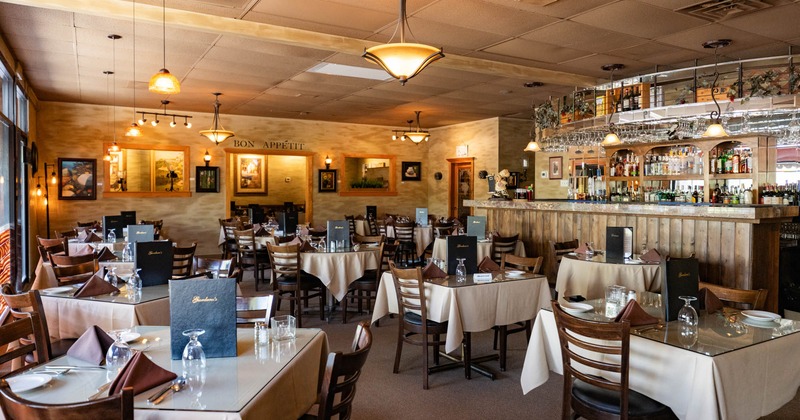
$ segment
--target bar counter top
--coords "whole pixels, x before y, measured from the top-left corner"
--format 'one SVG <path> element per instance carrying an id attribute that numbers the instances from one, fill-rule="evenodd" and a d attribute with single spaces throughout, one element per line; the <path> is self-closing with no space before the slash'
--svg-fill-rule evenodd
<path id="1" fill-rule="evenodd" d="M 711 219 L 721 219 L 751 223 L 787 221 L 791 218 L 797 216 L 800 212 L 798 206 L 770 205 L 717 205 L 703 204 L 699 205 L 687 204 L 632 203 L 610 203 L 558 200 L 536 200 L 532 201 L 518 200 L 465 200 L 464 205 L 468 207 L 513 210 L 546 211 L 603 214 L 648 216 L 657 217 Z"/>

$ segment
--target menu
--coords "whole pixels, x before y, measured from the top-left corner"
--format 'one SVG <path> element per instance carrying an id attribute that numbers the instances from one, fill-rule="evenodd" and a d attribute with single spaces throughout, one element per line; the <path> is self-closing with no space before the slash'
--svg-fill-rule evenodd
<path id="1" fill-rule="evenodd" d="M 236 312 L 236 282 L 227 278 L 219 279 L 195 279 L 169 280 L 171 353 L 172 360 L 180 360 L 184 348 L 190 339 L 183 335 L 184 331 L 192 329 L 201 329 L 205 331 L 198 339 L 202 345 L 206 358 L 237 357 Z"/>

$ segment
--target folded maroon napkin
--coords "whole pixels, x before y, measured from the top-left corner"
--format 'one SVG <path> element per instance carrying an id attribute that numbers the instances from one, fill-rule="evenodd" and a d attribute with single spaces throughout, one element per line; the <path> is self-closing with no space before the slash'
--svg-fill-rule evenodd
<path id="1" fill-rule="evenodd" d="M 719 310 L 720 312 L 724 306 L 721 300 L 710 290 L 704 287 L 699 290 L 698 294 L 698 298 L 700 305 L 700 310 L 705 310 L 708 314 L 712 314 Z"/>
<path id="2" fill-rule="evenodd" d="M 422 271 L 423 279 L 446 278 L 447 274 L 437 266 L 431 262 L 424 267 Z"/>
<path id="3" fill-rule="evenodd" d="M 311 243 L 306 241 L 302 241 L 302 243 L 299 249 L 300 252 L 316 252 L 315 248 L 311 245 Z"/>
<path id="4" fill-rule="evenodd" d="M 97 274 L 95 274 L 80 288 L 75 292 L 74 297 L 89 297 L 114 293 L 119 293 L 119 289 L 113 286 L 104 280 Z"/>
<path id="5" fill-rule="evenodd" d="M 477 268 L 478 272 L 484 273 L 488 273 L 500 270 L 500 266 L 495 262 L 488 256 L 487 256 L 478 264 Z"/>
<path id="6" fill-rule="evenodd" d="M 615 322 L 619 322 L 622 320 L 628 320 L 631 326 L 640 326 L 644 325 L 655 324 L 659 322 L 658 319 L 650 315 L 634 300 L 630 300 L 615 319 Z"/>
<path id="7" fill-rule="evenodd" d="M 153 362 L 142 352 L 136 352 L 126 365 L 122 368 L 120 372 L 114 380 L 109 388 L 108 396 L 121 393 L 124 387 L 132 387 L 135 395 L 152 388 L 173 380 L 177 378 L 177 375 L 160 367 Z"/>
<path id="8" fill-rule="evenodd" d="M 98 261 L 105 261 L 112 260 L 117 258 L 111 250 L 107 247 L 103 247 L 101 251 L 97 254 L 97 257 Z"/>
<path id="9" fill-rule="evenodd" d="M 91 233 L 87 235 L 87 237 L 82 241 L 85 243 L 102 242 L 102 238 L 95 234 L 96 233 Z"/>
<path id="10" fill-rule="evenodd" d="M 576 248 L 574 252 L 578 254 L 586 254 L 593 250 L 589 247 L 587 243 L 583 243 L 577 248 Z"/>
<path id="11" fill-rule="evenodd" d="M 656 263 L 661 262 L 662 257 L 661 256 L 657 249 L 654 248 L 647 251 L 647 252 L 640 256 L 640 259 L 644 262 L 652 263 Z"/>
<path id="12" fill-rule="evenodd" d="M 261 237 L 262 236 L 268 236 L 269 234 L 268 230 L 262 226 L 255 230 L 254 235 L 257 236 Z"/>
<path id="13" fill-rule="evenodd" d="M 96 325 L 94 325 L 86 330 L 76 342 L 67 350 L 67 355 L 97 365 L 103 364 L 108 349 L 114 341 L 106 332 Z"/>

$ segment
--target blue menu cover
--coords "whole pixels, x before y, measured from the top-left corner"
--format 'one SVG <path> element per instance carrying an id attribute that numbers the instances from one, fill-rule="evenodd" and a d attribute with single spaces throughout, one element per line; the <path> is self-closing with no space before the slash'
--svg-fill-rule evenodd
<path id="1" fill-rule="evenodd" d="M 456 258 L 465 258 L 464 264 L 467 270 L 467 274 L 474 274 L 477 270 L 477 238 L 473 236 L 459 236 L 451 235 L 446 238 L 447 242 L 447 262 L 448 274 L 453 275 L 458 264 Z"/>
<path id="2" fill-rule="evenodd" d="M 691 296 L 698 297 L 699 281 L 699 262 L 696 258 L 676 259 L 674 258 L 666 261 L 666 269 L 661 271 L 664 273 L 664 280 L 662 284 L 662 295 L 665 312 L 665 319 L 667 322 L 676 320 L 681 307 L 686 303 L 678 297 L 683 296 Z M 696 300 L 691 303 L 696 310 L 699 310 L 699 301 Z"/>
<path id="3" fill-rule="evenodd" d="M 330 245 L 332 241 L 345 241 L 349 245 L 350 240 L 349 233 L 349 222 L 346 220 L 328 220 L 327 223 L 327 229 L 328 249 L 331 249 Z"/>
<path id="4" fill-rule="evenodd" d="M 205 333 L 198 338 L 207 358 L 232 357 L 237 357 L 235 281 L 227 278 L 220 279 L 205 279 L 169 280 L 170 311 L 171 356 L 173 360 L 181 360 L 183 350 L 190 339 L 182 335 L 183 331 L 191 329 L 204 329 Z"/>
<path id="5" fill-rule="evenodd" d="M 623 260 L 632 256 L 633 227 L 606 227 L 606 259 L 616 261 Z"/>
<path id="6" fill-rule="evenodd" d="M 467 216 L 467 230 L 466 234 L 469 236 L 475 236 L 478 240 L 482 240 L 486 239 L 486 230 L 487 220 L 486 216 Z"/>
<path id="7" fill-rule="evenodd" d="M 427 226 L 428 224 L 428 209 L 426 208 L 416 208 L 415 214 L 416 216 L 416 223 L 420 226 Z"/>
<path id="8" fill-rule="evenodd" d="M 135 242 L 135 267 L 141 269 L 140 274 L 143 287 L 166 284 L 172 275 L 173 244 L 169 241 L 152 241 L 148 242 Z"/>

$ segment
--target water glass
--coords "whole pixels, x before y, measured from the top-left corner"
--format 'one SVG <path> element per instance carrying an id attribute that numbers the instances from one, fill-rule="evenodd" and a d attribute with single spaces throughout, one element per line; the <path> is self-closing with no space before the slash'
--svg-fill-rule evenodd
<path id="1" fill-rule="evenodd" d="M 296 336 L 296 318 L 290 315 L 275 316 L 271 320 L 272 339 L 275 341 L 294 340 Z"/>
<path id="2" fill-rule="evenodd" d="M 112 244 L 116 242 L 116 237 L 115 230 L 113 229 L 109 229 L 107 236 L 107 241 Z"/>
<path id="3" fill-rule="evenodd" d="M 182 358 L 183 366 L 184 370 L 195 368 L 206 368 L 206 357 L 202 345 L 197 338 L 206 332 L 202 329 L 190 329 L 182 332 L 182 334 L 190 339 L 183 351 Z"/>
<path id="4" fill-rule="evenodd" d="M 122 335 L 130 330 L 125 329 L 109 331 L 109 333 L 115 340 L 108 349 L 106 355 L 106 369 L 109 371 L 107 377 L 114 378 L 133 356 L 133 352 L 125 341 L 122 340 Z"/>
<path id="5" fill-rule="evenodd" d="M 611 285 L 606 288 L 606 296 L 605 300 L 606 304 L 605 312 L 605 316 L 609 318 L 613 318 L 617 316 L 624 306 L 627 300 L 627 290 L 625 286 Z"/>
<path id="6" fill-rule="evenodd" d="M 455 271 L 456 279 L 458 283 L 462 283 L 466 281 L 467 272 L 466 268 L 464 264 L 465 258 L 455 258 L 458 262 L 458 264 Z"/>
<path id="7" fill-rule="evenodd" d="M 270 332 L 266 321 L 256 321 L 254 324 L 254 340 L 257 346 L 260 345 L 264 345 L 269 343 L 269 336 Z"/>
<path id="8" fill-rule="evenodd" d="M 105 274 L 104 280 L 109 283 L 114 287 L 118 287 L 118 277 L 116 274 L 116 268 L 115 266 L 111 266 L 109 271 Z"/>

